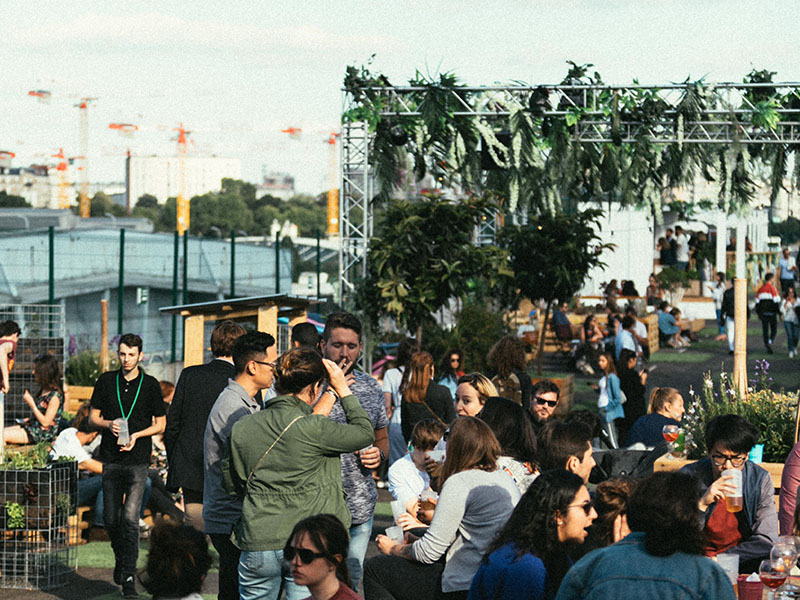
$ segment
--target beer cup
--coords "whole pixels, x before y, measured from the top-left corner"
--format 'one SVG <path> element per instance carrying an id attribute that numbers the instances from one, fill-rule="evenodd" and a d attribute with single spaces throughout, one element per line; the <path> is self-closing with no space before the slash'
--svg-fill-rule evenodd
<path id="1" fill-rule="evenodd" d="M 117 438 L 117 445 L 124 446 L 128 444 L 130 440 L 128 424 L 127 420 L 123 418 L 118 418 L 113 421 L 119 425 L 119 432 Z"/>
<path id="2" fill-rule="evenodd" d="M 741 511 L 743 507 L 743 490 L 742 471 L 735 469 L 728 469 L 722 472 L 721 476 L 724 477 L 728 476 L 732 478 L 728 485 L 736 488 L 735 491 L 725 497 L 727 511 L 733 513 Z"/>

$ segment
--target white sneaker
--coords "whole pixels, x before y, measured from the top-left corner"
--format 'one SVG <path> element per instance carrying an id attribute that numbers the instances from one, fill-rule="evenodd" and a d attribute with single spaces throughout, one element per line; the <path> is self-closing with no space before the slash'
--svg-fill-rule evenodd
<path id="1" fill-rule="evenodd" d="M 789 358 L 794 358 L 795 355 L 794 350 L 790 350 L 789 353 Z"/>

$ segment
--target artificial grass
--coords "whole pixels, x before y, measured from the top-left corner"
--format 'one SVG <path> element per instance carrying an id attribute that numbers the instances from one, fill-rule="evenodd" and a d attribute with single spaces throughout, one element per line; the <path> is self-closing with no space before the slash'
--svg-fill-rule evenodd
<path id="1" fill-rule="evenodd" d="M 78 564 L 79 568 L 102 568 L 113 569 L 115 562 L 114 555 L 110 542 L 95 541 L 77 547 L 78 553 Z M 137 569 L 142 569 L 146 566 L 147 555 L 149 548 L 149 544 L 148 540 L 140 540 L 139 547 L 139 554 L 137 562 Z M 219 559 L 218 554 L 211 544 L 209 544 L 209 550 L 212 557 L 212 566 L 210 570 L 213 572 L 218 572 Z M 387 504 L 389 508 L 389 513 L 391 516 L 391 507 Z"/>
<path id="2" fill-rule="evenodd" d="M 378 502 L 376 505 L 374 515 L 380 517 L 384 517 L 393 518 L 393 514 L 391 508 L 390 502 Z"/>
<path id="3" fill-rule="evenodd" d="M 649 362 L 654 364 L 659 363 L 701 363 L 707 361 L 713 356 L 712 353 L 702 352 L 695 352 L 692 348 L 688 348 L 685 352 L 681 353 L 675 352 L 660 351 L 652 354 Z"/>

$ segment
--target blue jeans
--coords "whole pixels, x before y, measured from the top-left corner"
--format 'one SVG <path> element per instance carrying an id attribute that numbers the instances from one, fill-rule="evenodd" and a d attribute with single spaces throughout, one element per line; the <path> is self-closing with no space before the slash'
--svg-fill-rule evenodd
<path id="1" fill-rule="evenodd" d="M 103 476 L 104 510 L 104 521 L 115 555 L 116 565 L 123 575 L 135 574 L 138 555 L 139 529 L 139 519 L 147 478 L 148 464 L 130 465 L 105 464 Z"/>
<path id="2" fill-rule="evenodd" d="M 787 336 L 787 342 L 788 350 L 792 351 L 792 350 L 796 349 L 800 335 L 800 324 L 797 322 L 790 322 L 784 321 L 784 325 Z"/>
<path id="3" fill-rule="evenodd" d="M 367 522 L 357 525 L 351 526 L 349 530 L 350 538 L 347 560 L 347 564 L 351 579 L 353 589 L 357 591 L 362 575 L 363 567 L 365 556 L 372 532 L 374 517 L 371 517 Z"/>
<path id="4" fill-rule="evenodd" d="M 722 311 L 720 307 L 720 309 L 715 309 L 717 322 L 718 326 L 718 334 L 723 335 L 726 333 L 724 321 L 721 318 Z"/>
<path id="5" fill-rule="evenodd" d="M 390 423 L 388 432 L 390 448 L 389 459 L 389 467 L 396 461 L 404 457 L 408 450 L 408 446 L 403 437 L 400 423 Z"/>
<path id="6" fill-rule="evenodd" d="M 282 585 L 286 593 L 286 600 L 300 600 L 308 597 L 310 593 L 306 587 L 295 585 L 291 577 L 289 565 L 283 561 L 283 550 L 268 550 L 264 551 L 241 551 L 238 570 L 239 578 L 239 594 L 241 600 L 279 600 Z"/>

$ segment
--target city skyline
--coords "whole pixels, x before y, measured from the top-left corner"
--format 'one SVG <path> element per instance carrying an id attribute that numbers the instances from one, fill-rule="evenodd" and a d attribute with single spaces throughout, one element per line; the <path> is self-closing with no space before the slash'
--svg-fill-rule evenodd
<path id="1" fill-rule="evenodd" d="M 371 68 L 388 76 L 393 83 L 405 84 L 418 70 L 427 75 L 451 71 L 470 86 L 517 82 L 556 83 L 567 73 L 566 60 L 593 64 L 608 83 L 665 83 L 705 77 L 710 81 L 739 81 L 753 68 L 777 71 L 777 81 L 799 81 L 800 44 L 792 30 L 800 9 L 794 2 L 773 2 L 765 6 L 743 1 L 615 2 L 440 2 L 433 6 L 416 0 L 390 4 L 367 0 L 334 4 L 314 0 L 297 5 L 174 2 L 163 5 L 92 1 L 1 3 L 6 23 L 0 54 L 6 77 L 0 96 L 0 150 L 16 152 L 15 167 L 46 161 L 62 147 L 68 156 L 78 156 L 78 109 L 72 106 L 83 96 L 98 98 L 90 112 L 90 177 L 92 181 L 123 181 L 126 149 L 139 156 L 175 154 L 175 130 L 181 121 L 191 132 L 189 152 L 241 159 L 243 179 L 259 182 L 262 170 L 292 173 L 300 193 L 318 193 L 328 188 L 328 134 L 339 126 L 345 66 L 371 62 Z M 130 139 L 108 128 L 109 123 L 134 123 L 140 128 Z M 40 89 L 52 93 L 49 104 L 39 102 L 27 92 Z M 304 129 L 299 140 L 281 131 L 290 127 Z"/>

